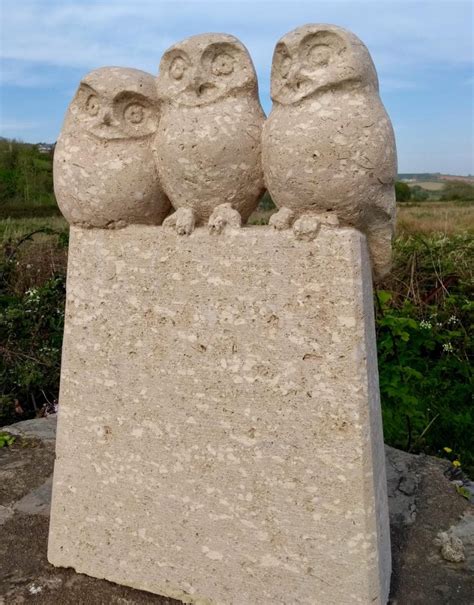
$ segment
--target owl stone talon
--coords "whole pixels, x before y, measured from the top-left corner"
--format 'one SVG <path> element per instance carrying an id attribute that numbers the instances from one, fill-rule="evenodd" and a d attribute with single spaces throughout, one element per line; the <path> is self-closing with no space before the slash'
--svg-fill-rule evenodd
<path id="1" fill-rule="evenodd" d="M 165 219 L 162 226 L 166 227 L 173 228 L 178 235 L 190 235 L 194 231 L 195 225 L 195 214 L 193 210 L 189 208 L 182 207 L 177 209 L 174 213 Z"/>
<path id="2" fill-rule="evenodd" d="M 293 223 L 293 231 L 297 239 L 307 240 L 310 241 L 316 238 L 319 232 L 321 226 L 321 222 L 320 217 L 313 215 L 303 215 Z"/>
<path id="3" fill-rule="evenodd" d="M 269 225 L 278 230 L 290 229 L 295 219 L 295 215 L 293 211 L 288 208 L 282 207 L 278 212 L 272 215 L 269 220 Z"/>
<path id="4" fill-rule="evenodd" d="M 314 216 L 321 224 L 330 227 L 339 227 L 339 220 L 337 214 L 334 212 L 329 211 L 327 212 L 315 215 Z"/>
<path id="5" fill-rule="evenodd" d="M 209 218 L 208 227 L 210 233 L 221 233 L 227 226 L 238 229 L 241 225 L 242 220 L 239 212 L 232 208 L 231 203 L 225 203 L 216 207 Z"/>

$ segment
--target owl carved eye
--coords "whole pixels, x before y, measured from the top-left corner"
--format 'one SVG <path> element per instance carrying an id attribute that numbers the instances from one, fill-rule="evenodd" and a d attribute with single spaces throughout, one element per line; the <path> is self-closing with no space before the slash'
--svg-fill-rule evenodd
<path id="1" fill-rule="evenodd" d="M 183 77 L 187 67 L 186 63 L 182 57 L 176 57 L 172 62 L 170 67 L 169 72 L 172 78 L 179 81 Z"/>
<path id="2" fill-rule="evenodd" d="M 97 96 L 93 94 L 91 94 L 87 99 L 85 107 L 87 112 L 90 116 L 95 116 L 99 113 L 100 105 L 99 100 Z"/>
<path id="3" fill-rule="evenodd" d="M 234 60 L 232 56 L 227 53 L 223 52 L 215 56 L 211 65 L 211 70 L 214 75 L 218 76 L 223 75 L 227 75 L 231 74 L 234 70 Z"/>
<path id="4" fill-rule="evenodd" d="M 309 50 L 308 57 L 309 62 L 311 66 L 315 67 L 319 67 L 326 66 L 329 61 L 331 52 L 329 47 L 326 45 L 315 45 Z"/>
<path id="5" fill-rule="evenodd" d="M 140 124 L 143 120 L 145 116 L 145 109 L 141 104 L 137 103 L 131 103 L 125 108 L 124 113 L 124 118 L 128 121 L 133 124 Z"/>

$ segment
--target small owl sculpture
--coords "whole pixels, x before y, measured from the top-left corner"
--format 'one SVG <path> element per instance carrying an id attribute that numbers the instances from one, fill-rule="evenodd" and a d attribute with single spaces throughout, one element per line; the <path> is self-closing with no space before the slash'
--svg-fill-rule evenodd
<path id="1" fill-rule="evenodd" d="M 264 126 L 262 150 L 266 186 L 279 210 L 271 219 L 271 223 L 277 230 L 292 227 L 296 235 L 305 238 L 315 237 L 321 223 L 356 227 L 366 234 L 375 278 L 380 278 L 389 271 L 391 263 L 391 246 L 395 216 L 395 200 L 394 183 L 397 172 L 396 148 L 392 125 L 379 96 L 377 74 L 367 48 L 354 34 L 333 25 L 317 24 L 303 26 L 286 35 L 277 43 L 273 58 L 271 80 L 272 111 Z"/>
<path id="2" fill-rule="evenodd" d="M 85 227 L 118 228 L 134 223 L 151 224 L 160 224 L 172 208 L 160 185 L 151 149 L 152 136 L 156 131 L 159 119 L 159 105 L 157 100 L 155 79 L 152 75 L 138 70 L 115 67 L 106 67 L 93 71 L 84 77 L 75 96 L 68 109 L 62 131 L 56 146 L 54 158 L 54 185 L 56 197 L 63 214 L 70 223 Z"/>
<path id="3" fill-rule="evenodd" d="M 210 231 L 220 232 L 226 225 L 237 227 L 246 220 L 255 208 L 264 189 L 261 161 L 261 134 L 265 117 L 259 101 L 256 73 L 247 49 L 235 37 L 224 34 L 205 34 L 191 37 L 173 46 L 165 52 L 161 61 L 157 82 L 158 94 L 163 109 L 154 144 L 154 154 L 161 182 L 176 212 L 165 220 L 164 225 L 174 228 L 179 234 L 190 234 L 196 225 L 208 222 Z"/>

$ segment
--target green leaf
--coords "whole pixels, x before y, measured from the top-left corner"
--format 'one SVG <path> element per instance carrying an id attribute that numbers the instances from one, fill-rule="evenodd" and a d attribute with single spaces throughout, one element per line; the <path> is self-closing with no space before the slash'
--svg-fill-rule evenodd
<path id="1" fill-rule="evenodd" d="M 7 433 L 0 433 L 0 448 L 13 445 L 16 439 L 17 438 Z"/>
<path id="2" fill-rule="evenodd" d="M 456 485 L 456 489 L 457 493 L 468 500 L 471 500 L 471 493 L 468 489 L 463 486 L 460 486 Z"/>
<path id="3" fill-rule="evenodd" d="M 377 292 L 377 296 L 379 301 L 382 306 L 383 307 L 387 305 L 391 300 L 393 295 L 389 292 L 384 290 L 380 290 L 378 291 Z"/>

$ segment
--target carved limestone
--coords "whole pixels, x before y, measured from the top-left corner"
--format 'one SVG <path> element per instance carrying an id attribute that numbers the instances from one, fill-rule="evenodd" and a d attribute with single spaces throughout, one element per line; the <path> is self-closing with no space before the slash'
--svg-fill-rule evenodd
<path id="1" fill-rule="evenodd" d="M 394 181 L 397 173 L 396 147 L 391 123 L 379 96 L 377 74 L 367 48 L 354 34 L 333 25 L 315 24 L 300 27 L 281 38 L 274 51 L 271 79 L 272 110 L 263 130 L 263 161 L 266 185 L 280 211 L 272 217 L 271 223 L 278 229 L 290 227 L 296 219 L 294 230 L 297 237 L 314 236 L 321 223 L 354 226 L 367 235 L 375 278 L 385 275 L 390 270 L 391 246 L 395 217 Z"/>
<path id="2" fill-rule="evenodd" d="M 224 34 L 204 34 L 189 38 L 173 46 L 166 51 L 161 61 L 158 79 L 158 95 L 163 105 L 161 118 L 155 139 L 154 153 L 162 184 L 176 212 L 166 219 L 165 225 L 174 227 L 179 234 L 189 234 L 198 225 L 209 221 L 210 231 L 220 231 L 227 225 L 239 225 L 241 219 L 245 222 L 255 208 L 264 189 L 261 161 L 261 132 L 265 117 L 259 102 L 257 80 L 253 64 L 246 48 L 235 37 Z"/>
<path id="3" fill-rule="evenodd" d="M 131 223 L 160 224 L 170 210 L 170 205 L 160 186 L 150 147 L 151 138 L 157 128 L 159 113 L 154 77 L 139 70 L 116 67 L 105 67 L 91 72 L 83 78 L 76 94 L 69 107 L 60 137 L 56 147 L 54 159 L 54 184 L 56 197 L 62 213 L 70 223 L 86 227 L 117 228 Z"/>

